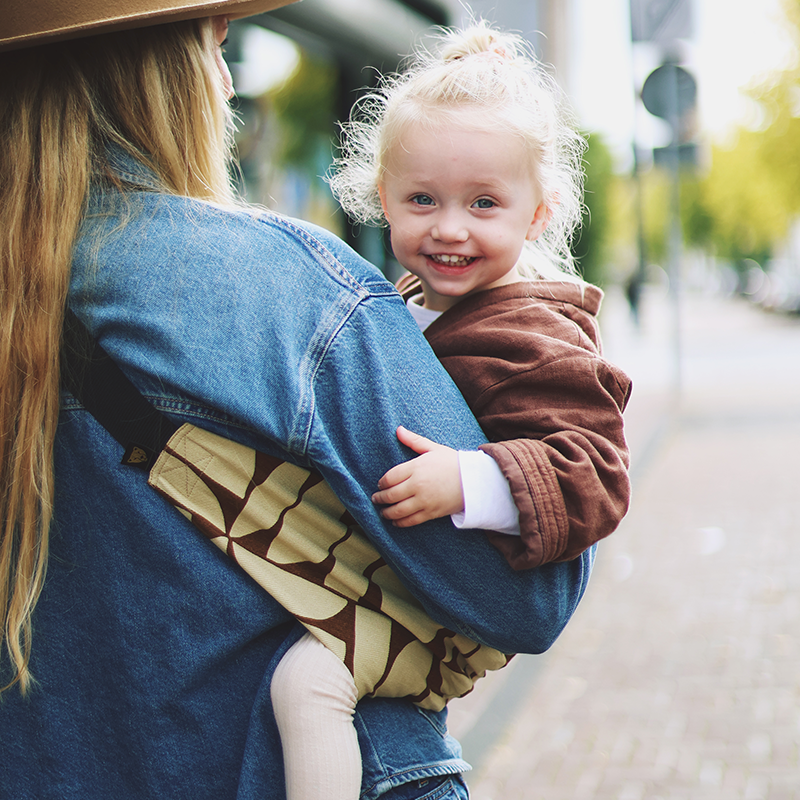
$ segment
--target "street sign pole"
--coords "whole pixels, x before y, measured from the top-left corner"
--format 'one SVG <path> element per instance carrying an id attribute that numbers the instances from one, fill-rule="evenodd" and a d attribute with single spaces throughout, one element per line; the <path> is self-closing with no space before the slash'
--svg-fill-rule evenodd
<path id="1" fill-rule="evenodd" d="M 671 175 L 671 204 L 669 240 L 669 264 L 670 292 L 672 303 L 674 339 L 674 389 L 676 402 L 680 400 L 683 382 L 682 355 L 683 346 L 682 323 L 682 285 L 683 239 L 680 212 L 680 143 L 681 116 L 680 105 L 679 74 L 677 65 L 670 65 L 667 96 L 669 97 L 668 120 L 674 135 L 668 149 Z"/>
<path id="2" fill-rule="evenodd" d="M 696 84 L 693 77 L 669 57 L 664 63 L 650 74 L 642 87 L 640 96 L 645 108 L 651 113 L 667 121 L 672 131 L 672 139 L 668 147 L 653 151 L 654 161 L 668 169 L 670 176 L 670 198 L 668 218 L 668 270 L 673 332 L 673 390 L 676 403 L 680 401 L 683 381 L 682 366 L 682 284 L 683 238 L 680 216 L 680 186 L 681 166 L 685 155 L 690 161 L 694 156 L 694 147 L 687 133 L 686 121 L 692 114 L 696 100 Z M 691 0 L 630 0 L 632 42 L 652 42 L 663 47 L 665 55 L 674 49 L 677 40 L 690 37 L 692 25 Z M 635 143 L 637 182 L 641 181 L 639 170 L 638 143 Z M 643 249 L 640 258 L 640 270 L 643 257 Z"/>

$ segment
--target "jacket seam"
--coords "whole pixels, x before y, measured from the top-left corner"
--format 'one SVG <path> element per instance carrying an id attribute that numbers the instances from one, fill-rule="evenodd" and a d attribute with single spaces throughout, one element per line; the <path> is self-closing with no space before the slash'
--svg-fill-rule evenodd
<path id="1" fill-rule="evenodd" d="M 250 433 L 255 433 L 251 426 L 242 423 L 232 417 L 209 406 L 190 403 L 181 398 L 141 393 L 143 398 L 150 402 L 157 411 L 178 416 L 202 420 L 208 420 L 229 427 Z M 88 411 L 80 401 L 68 392 L 62 392 L 61 410 L 68 411 Z"/>
<path id="2" fill-rule="evenodd" d="M 565 361 L 574 362 L 582 360 L 591 363 L 603 362 L 602 356 L 585 351 L 581 347 L 581 354 L 576 356 L 563 356 L 551 359 L 547 361 L 525 369 L 516 371 L 509 375 L 484 388 L 476 399 L 476 402 L 489 393 L 509 382 L 517 379 L 521 376 L 534 374 L 538 371 L 547 367 L 553 366 Z"/>

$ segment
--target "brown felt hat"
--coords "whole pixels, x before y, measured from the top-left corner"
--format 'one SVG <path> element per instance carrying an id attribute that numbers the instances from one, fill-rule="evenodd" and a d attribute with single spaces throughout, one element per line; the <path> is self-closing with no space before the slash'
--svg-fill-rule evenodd
<path id="1" fill-rule="evenodd" d="M 128 29 L 174 21 L 223 15 L 233 19 L 254 15 L 287 5 L 296 0 L 3 0 L 0 15 L 0 50 L 19 48 L 43 43 L 57 39 L 77 38 L 107 31 Z"/>

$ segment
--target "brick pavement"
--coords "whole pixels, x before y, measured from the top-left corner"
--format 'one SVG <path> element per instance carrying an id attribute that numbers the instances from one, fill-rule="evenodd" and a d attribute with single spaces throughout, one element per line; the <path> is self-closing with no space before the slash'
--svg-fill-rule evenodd
<path id="1" fill-rule="evenodd" d="M 769 316 L 740 302 L 693 296 L 684 307 L 683 399 L 668 416 L 671 372 L 668 312 L 655 298 L 644 334 L 635 336 L 618 301 L 609 296 L 604 320 L 607 354 L 632 374 L 636 386 L 628 420 L 634 459 L 634 503 L 621 528 L 602 545 L 587 596 L 562 637 L 546 656 L 517 658 L 509 668 L 483 681 L 471 696 L 451 704 L 451 729 L 465 744 L 465 755 L 479 767 L 468 778 L 474 800 L 800 800 L 800 468 L 800 319 Z"/>

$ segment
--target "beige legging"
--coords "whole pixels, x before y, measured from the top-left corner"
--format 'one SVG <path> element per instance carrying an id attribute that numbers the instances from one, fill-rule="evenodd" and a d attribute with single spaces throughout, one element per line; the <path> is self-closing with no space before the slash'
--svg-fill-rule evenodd
<path id="1" fill-rule="evenodd" d="M 341 660 L 310 634 L 306 633 L 285 655 L 279 663 L 271 683 L 271 698 L 282 742 L 286 784 L 287 800 L 357 800 L 360 792 L 362 773 L 361 755 L 353 722 L 357 691 L 352 676 Z"/>

